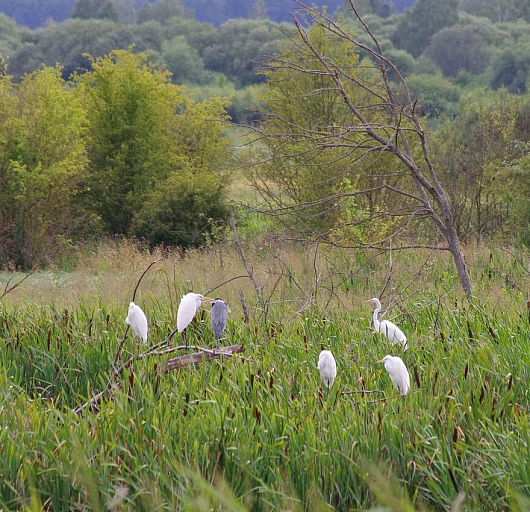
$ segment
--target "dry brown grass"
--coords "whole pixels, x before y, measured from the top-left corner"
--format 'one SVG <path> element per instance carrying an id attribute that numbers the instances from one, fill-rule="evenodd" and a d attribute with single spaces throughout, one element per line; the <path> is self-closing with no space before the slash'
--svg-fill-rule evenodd
<path id="1" fill-rule="evenodd" d="M 308 307 L 316 307 L 324 311 L 336 308 L 365 315 L 369 314 L 362 300 L 382 294 L 386 303 L 393 302 L 398 309 L 402 301 L 420 303 L 446 297 L 447 301 L 464 300 L 449 254 L 445 252 L 412 251 L 382 255 L 378 258 L 365 254 L 320 248 L 315 258 L 315 247 L 308 248 L 268 241 L 245 246 L 246 260 L 265 303 L 280 316 L 290 315 Z M 235 247 L 229 244 L 204 250 L 189 251 L 185 254 L 170 252 L 164 254 L 159 251 L 150 253 L 140 246 L 126 241 L 115 243 L 103 243 L 91 252 L 81 252 L 74 272 L 37 272 L 5 297 L 2 302 L 6 305 L 24 301 L 55 304 L 66 308 L 81 302 L 100 301 L 104 304 L 129 303 L 139 278 L 152 261 L 160 259 L 149 271 L 143 279 L 136 298 L 140 303 L 169 301 L 174 309 L 180 296 L 190 291 L 222 297 L 236 310 L 240 304 L 239 293 L 243 294 L 254 316 L 261 310 L 256 290 Z M 515 299 L 525 302 L 529 291 L 528 250 L 494 249 L 479 245 L 466 248 L 466 258 L 472 274 L 475 296 L 481 303 L 504 309 L 509 308 Z M 0 275 L 0 286 L 3 291 L 8 278 L 13 283 L 22 277 L 5 273 Z"/>

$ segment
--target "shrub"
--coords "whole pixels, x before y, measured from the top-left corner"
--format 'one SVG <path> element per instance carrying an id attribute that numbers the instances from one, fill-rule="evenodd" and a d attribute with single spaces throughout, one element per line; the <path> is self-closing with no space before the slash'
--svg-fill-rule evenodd
<path id="1" fill-rule="evenodd" d="M 229 215 L 229 210 L 226 204 L 224 186 L 215 175 L 197 175 L 190 172 L 175 173 L 156 188 L 147 198 L 142 208 L 134 217 L 132 227 L 132 232 L 134 236 L 145 239 L 151 248 L 161 245 L 170 246 L 179 246 L 183 248 L 203 246 L 213 239 L 218 238 L 222 229 L 227 223 Z"/>

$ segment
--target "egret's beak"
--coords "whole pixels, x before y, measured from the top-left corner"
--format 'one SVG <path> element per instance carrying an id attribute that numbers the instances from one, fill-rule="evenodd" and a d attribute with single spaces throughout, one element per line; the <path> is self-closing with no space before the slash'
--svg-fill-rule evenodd
<path id="1" fill-rule="evenodd" d="M 383 358 L 382 360 L 375 361 L 378 363 L 383 363 L 384 362 Z"/>
<path id="2" fill-rule="evenodd" d="M 213 302 L 215 299 L 204 296 L 202 298 L 201 296 L 201 301 L 206 302 Z"/>
<path id="3" fill-rule="evenodd" d="M 371 299 L 367 299 L 369 300 L 362 301 L 365 303 L 371 302 Z"/>

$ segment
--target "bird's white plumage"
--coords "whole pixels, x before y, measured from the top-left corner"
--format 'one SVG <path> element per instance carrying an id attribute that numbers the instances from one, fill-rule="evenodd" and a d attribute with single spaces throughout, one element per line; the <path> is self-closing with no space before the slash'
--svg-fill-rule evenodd
<path id="1" fill-rule="evenodd" d="M 135 335 L 139 336 L 142 342 L 146 343 L 148 336 L 148 324 L 146 316 L 142 309 L 137 305 L 133 302 L 130 302 L 126 323 L 130 325 Z"/>
<path id="2" fill-rule="evenodd" d="M 384 366 L 396 388 L 402 396 L 407 394 L 410 388 L 410 375 L 404 363 L 400 357 L 396 356 L 386 355 L 383 359 L 377 362 L 384 363 Z"/>
<path id="3" fill-rule="evenodd" d="M 200 307 L 202 303 L 203 295 L 196 293 L 190 292 L 183 296 L 179 305 L 177 313 L 177 326 L 178 332 L 183 332 L 192 320 Z"/>
<path id="4" fill-rule="evenodd" d="M 366 302 L 373 302 L 376 306 L 373 314 L 373 318 L 372 320 L 375 332 L 382 333 L 394 344 L 400 343 L 402 345 L 404 350 L 407 350 L 407 338 L 400 328 L 395 324 L 388 320 L 379 321 L 378 316 L 381 309 L 381 304 L 378 298 L 373 298 Z"/>
<path id="5" fill-rule="evenodd" d="M 333 384 L 335 378 L 337 374 L 337 368 L 335 359 L 331 351 L 327 350 L 322 350 L 319 355 L 319 359 L 317 367 L 320 371 L 320 373 L 325 385 L 329 388 L 331 388 Z"/>

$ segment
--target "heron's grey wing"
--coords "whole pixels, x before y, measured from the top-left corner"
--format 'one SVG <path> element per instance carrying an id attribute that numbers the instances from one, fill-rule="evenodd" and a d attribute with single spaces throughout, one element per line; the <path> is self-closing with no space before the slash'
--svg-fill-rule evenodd
<path id="1" fill-rule="evenodd" d="M 212 308 L 212 326 L 214 331 L 214 335 L 217 341 L 226 327 L 228 316 L 228 306 L 224 303 L 216 303 L 214 308 Z"/>

